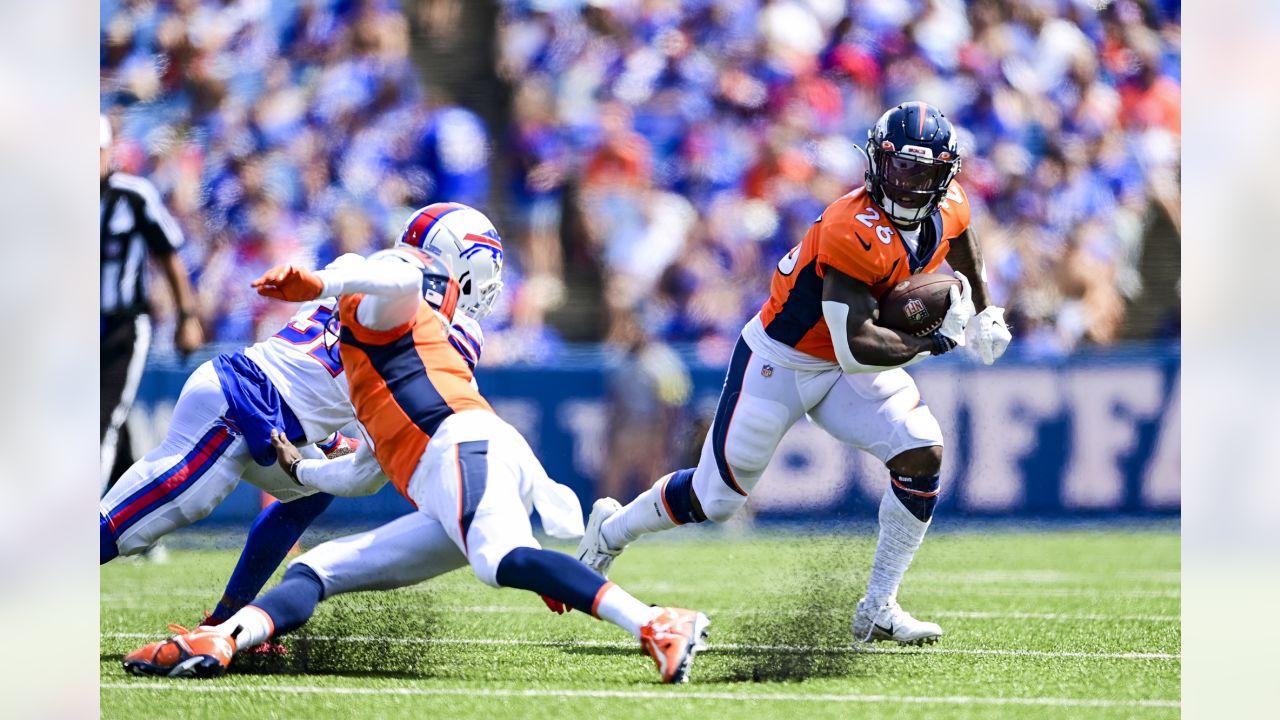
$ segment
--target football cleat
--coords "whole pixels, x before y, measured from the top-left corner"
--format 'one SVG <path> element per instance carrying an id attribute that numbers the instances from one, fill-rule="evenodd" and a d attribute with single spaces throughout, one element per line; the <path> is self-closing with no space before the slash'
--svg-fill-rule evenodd
<path id="1" fill-rule="evenodd" d="M 640 630 L 641 649 L 653 659 L 664 683 L 687 683 L 696 652 L 706 648 L 705 641 L 710 620 L 704 613 L 678 608 L 661 608 L 656 616 Z"/>
<path id="2" fill-rule="evenodd" d="M 852 625 L 852 630 L 855 640 L 860 642 L 893 641 L 903 645 L 919 645 L 935 643 L 943 634 L 941 627 L 935 623 L 917 620 L 907 612 L 893 599 L 875 607 L 864 598 L 859 601 Z"/>
<path id="3" fill-rule="evenodd" d="M 584 533 L 577 550 L 577 559 L 603 576 L 607 576 L 613 562 L 621 553 L 623 549 L 615 549 L 609 546 L 603 537 L 602 528 L 605 521 L 621 509 L 621 505 L 613 498 L 602 498 L 594 502 Z"/>
<path id="4" fill-rule="evenodd" d="M 131 674 L 149 676 L 211 678 L 220 676 L 224 673 L 236 651 L 235 640 L 222 633 L 208 628 L 198 628 L 192 632 L 177 624 L 168 626 L 177 635 L 167 640 L 151 643 L 128 654 L 123 660 L 123 668 Z"/>

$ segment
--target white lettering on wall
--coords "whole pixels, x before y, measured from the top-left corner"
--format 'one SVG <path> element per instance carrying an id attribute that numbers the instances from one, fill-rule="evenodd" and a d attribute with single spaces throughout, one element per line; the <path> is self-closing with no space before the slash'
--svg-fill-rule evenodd
<path id="1" fill-rule="evenodd" d="M 1158 368 L 1157 367 L 1079 368 L 1067 373 L 1065 387 L 1071 407 L 1072 436 L 1069 445 L 1071 452 L 1061 489 L 1061 497 L 1065 508 L 1106 509 L 1120 506 L 1124 502 L 1125 480 L 1120 460 L 1132 451 L 1138 437 L 1137 424 L 1155 417 L 1162 403 L 1162 377 Z"/>
<path id="2" fill-rule="evenodd" d="M 1009 369 L 1002 371 L 974 371 L 964 375 L 971 425 L 970 429 L 973 452 L 960 493 L 961 507 L 984 512 L 1016 509 L 1025 500 L 1025 482 L 1034 482 L 1035 478 L 1023 479 L 1018 463 L 1035 447 L 1037 424 L 1061 410 L 1061 398 L 1056 373 L 1039 370 Z"/>
<path id="3" fill-rule="evenodd" d="M 1180 490 L 1181 447 L 1180 442 L 1180 376 L 1174 380 L 1168 404 L 1161 422 L 1158 439 L 1143 480 L 1142 497 L 1144 507 L 1151 509 L 1179 508 L 1181 499 Z"/>
<path id="4" fill-rule="evenodd" d="M 605 404 L 597 400 L 575 400 L 563 401 L 558 408 L 557 419 L 560 425 L 572 436 L 574 469 L 581 475 L 588 478 L 597 478 L 603 466 L 604 460 L 607 423 Z"/>

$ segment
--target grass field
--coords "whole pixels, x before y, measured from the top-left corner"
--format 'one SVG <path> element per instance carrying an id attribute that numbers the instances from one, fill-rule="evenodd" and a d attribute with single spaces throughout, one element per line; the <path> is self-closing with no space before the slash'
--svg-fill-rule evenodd
<path id="1" fill-rule="evenodd" d="M 801 718 L 1176 718 L 1180 710 L 1179 541 L 1175 527 L 1165 525 L 1129 531 L 1080 530 L 937 533 L 928 539 L 899 596 L 905 608 L 945 627 L 941 643 L 921 650 L 878 644 L 870 651 L 853 652 L 848 622 L 862 589 L 873 548 L 873 535 L 788 535 L 760 532 L 741 540 L 694 530 L 673 532 L 674 539 L 639 542 L 618 562 L 612 577 L 646 602 L 698 608 L 712 616 L 710 650 L 699 656 L 688 687 L 662 687 L 650 662 L 621 630 L 575 613 L 555 617 L 532 594 L 486 588 L 464 570 L 411 589 L 340 597 L 322 604 L 312 623 L 287 640 L 291 654 L 275 661 L 236 661 L 227 677 L 210 681 L 174 681 L 127 677 L 119 665 L 122 654 L 164 633 L 168 622 L 193 623 L 217 597 L 236 556 L 231 550 L 175 550 L 168 565 L 114 563 L 101 570 L 101 705 L 103 718 L 433 718 Z"/>

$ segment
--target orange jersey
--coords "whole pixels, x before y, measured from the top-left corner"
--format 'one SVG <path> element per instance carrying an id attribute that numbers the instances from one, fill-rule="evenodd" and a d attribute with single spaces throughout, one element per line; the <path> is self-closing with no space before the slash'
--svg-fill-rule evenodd
<path id="1" fill-rule="evenodd" d="M 946 199 L 932 215 L 920 224 L 918 255 L 911 252 L 888 217 L 862 187 L 833 202 L 809 229 L 802 241 L 780 261 L 772 279 L 770 296 L 761 309 L 761 320 L 767 334 L 774 339 L 812 356 L 836 363 L 830 334 L 821 309 L 823 281 L 826 268 L 833 268 L 868 285 L 877 300 L 910 274 L 936 271 L 944 261 L 952 239 L 960 235 L 969 225 L 970 211 L 966 195 L 957 181 L 951 181 Z"/>
<path id="2" fill-rule="evenodd" d="M 408 484 L 432 436 L 446 418 L 457 412 L 476 409 L 493 410 L 472 384 L 472 373 L 463 358 L 448 342 L 449 327 L 426 302 L 420 303 L 416 316 L 404 325 L 381 331 L 367 328 L 358 323 L 356 310 L 364 295 L 346 295 L 340 301 L 341 333 L 340 351 L 356 416 L 369 435 L 379 464 L 398 491 L 408 499 Z"/>

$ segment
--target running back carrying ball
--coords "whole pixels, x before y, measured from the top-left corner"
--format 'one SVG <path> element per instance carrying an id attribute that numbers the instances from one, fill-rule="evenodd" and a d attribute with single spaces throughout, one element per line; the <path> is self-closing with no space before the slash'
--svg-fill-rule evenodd
<path id="1" fill-rule="evenodd" d="M 951 274 L 933 273 L 922 273 L 910 277 L 898 283 L 879 299 L 879 313 L 876 324 L 918 336 L 928 335 L 939 328 L 950 306 L 949 291 L 952 286 L 960 287 L 960 283 Z"/>

